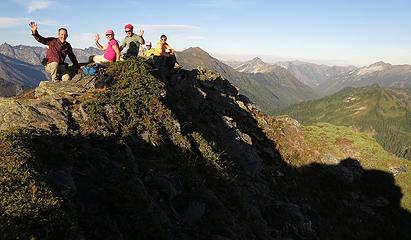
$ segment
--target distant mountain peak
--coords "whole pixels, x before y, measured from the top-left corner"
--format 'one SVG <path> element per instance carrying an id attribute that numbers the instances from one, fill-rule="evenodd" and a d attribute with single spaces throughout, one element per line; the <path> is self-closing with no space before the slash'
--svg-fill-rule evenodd
<path id="1" fill-rule="evenodd" d="M 380 72 L 385 70 L 389 67 L 392 66 L 391 64 L 380 61 L 363 68 L 358 71 L 357 75 L 362 76 L 360 75 L 365 75 L 370 74 L 376 72 Z"/>
<path id="2" fill-rule="evenodd" d="M 257 57 L 253 58 L 250 62 L 260 64 L 266 64 L 261 58 Z"/>
<path id="3" fill-rule="evenodd" d="M 0 47 L 13 47 L 11 45 L 5 42 L 6 43 L 1 44 Z"/>
<path id="4" fill-rule="evenodd" d="M 199 47 L 191 47 L 189 48 L 188 48 L 182 51 L 183 52 L 196 52 L 204 54 L 208 54 L 207 55 L 209 54 L 201 48 Z"/>
<path id="5" fill-rule="evenodd" d="M 384 61 L 381 61 L 374 63 L 370 65 L 369 66 L 369 67 L 382 66 L 391 66 L 391 64 L 383 62 Z"/>
<path id="6" fill-rule="evenodd" d="M 0 45 L 0 53 L 2 53 L 2 54 L 10 57 L 14 57 L 15 56 L 15 52 L 12 46 L 7 43 L 4 43 Z"/>
<path id="7" fill-rule="evenodd" d="M 253 73 L 257 73 L 270 72 L 273 66 L 272 64 L 265 63 L 263 60 L 258 57 L 256 57 L 249 61 L 248 61 L 237 67 L 236 68 L 237 71 L 242 72 Z"/>

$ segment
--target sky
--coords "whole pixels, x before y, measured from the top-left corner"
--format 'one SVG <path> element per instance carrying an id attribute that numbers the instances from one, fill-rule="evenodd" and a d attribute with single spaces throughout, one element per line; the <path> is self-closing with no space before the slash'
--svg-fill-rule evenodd
<path id="1" fill-rule="evenodd" d="M 106 29 L 113 29 L 116 34 L 115 38 L 121 42 L 125 36 L 124 25 L 131 22 L 137 31 L 144 28 L 146 41 L 157 42 L 161 34 L 167 34 L 169 45 L 178 50 L 183 50 L 189 47 L 199 47 L 223 60 L 246 60 L 259 55 L 263 60 L 271 62 L 277 60 L 292 60 L 296 59 L 331 65 L 347 65 L 366 66 L 378 61 L 383 61 L 395 64 L 411 64 L 411 1 L 397 0 L 278 0 L 267 1 L 259 0 L 233 0 L 165 1 L 161 0 L 149 1 L 129 0 L 125 1 L 31 0 L 2 0 L 0 11 L 0 43 L 6 42 L 12 45 L 21 45 L 40 46 L 31 35 L 28 23 L 31 19 L 38 23 L 39 33 L 44 36 L 56 36 L 58 27 L 66 27 L 69 31 L 68 41 L 76 48 L 94 47 L 94 36 L 98 33 L 103 36 Z"/>

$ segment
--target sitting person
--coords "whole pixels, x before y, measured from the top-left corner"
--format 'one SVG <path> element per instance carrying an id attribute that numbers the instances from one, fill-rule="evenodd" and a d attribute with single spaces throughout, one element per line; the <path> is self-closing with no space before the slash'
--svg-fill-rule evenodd
<path id="1" fill-rule="evenodd" d="M 126 59 L 131 57 L 132 56 L 137 56 L 139 55 L 139 51 L 140 45 L 144 44 L 145 42 L 144 38 L 143 37 L 144 31 L 140 29 L 140 34 L 138 35 L 132 32 L 134 27 L 130 24 L 126 24 L 124 28 L 125 28 L 126 36 L 123 42 L 120 47 L 120 51 L 127 47 L 127 52 L 123 55 L 123 59 Z"/>
<path id="2" fill-rule="evenodd" d="M 146 48 L 147 48 L 144 54 L 144 57 L 148 58 L 149 57 L 155 56 L 156 54 L 156 49 L 154 48 L 152 48 L 152 46 L 151 42 L 147 42 L 146 44 Z"/>
<path id="3" fill-rule="evenodd" d="M 157 44 L 156 48 L 155 52 L 156 51 L 155 55 L 157 56 L 161 56 L 168 57 L 172 59 L 173 66 L 176 68 L 180 68 L 184 67 L 182 66 L 178 63 L 176 58 L 175 56 L 175 52 L 166 41 L 167 41 L 167 39 L 166 35 L 161 35 L 160 40 Z"/>
<path id="4" fill-rule="evenodd" d="M 61 81 L 59 80 L 67 81 L 71 79 L 68 71 L 66 67 L 65 60 L 66 56 L 68 55 L 73 64 L 74 68 L 77 69 L 79 68 L 79 64 L 75 55 L 74 55 L 72 47 L 66 40 L 68 36 L 68 32 L 67 29 L 63 28 L 58 29 L 58 37 L 50 37 L 46 38 L 41 36 L 38 32 L 38 28 L 36 22 L 30 22 L 29 24 L 33 37 L 39 42 L 43 44 L 48 46 L 46 57 L 47 58 L 43 59 L 45 67 L 46 72 L 51 75 L 51 81 Z"/>
<path id="5" fill-rule="evenodd" d="M 109 43 L 103 47 L 99 42 L 100 37 L 98 33 L 95 38 L 95 42 L 97 46 L 100 50 L 105 50 L 105 52 L 103 55 L 99 55 L 91 56 L 89 60 L 90 63 L 92 59 L 92 62 L 98 63 L 109 62 L 119 61 L 120 59 L 120 49 L 117 40 L 115 40 L 113 30 L 107 30 L 106 32 L 106 36 L 108 39 Z"/>

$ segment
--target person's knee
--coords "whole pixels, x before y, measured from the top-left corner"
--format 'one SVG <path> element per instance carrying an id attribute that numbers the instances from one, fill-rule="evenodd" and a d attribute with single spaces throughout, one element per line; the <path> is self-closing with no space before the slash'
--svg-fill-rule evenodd
<path id="1" fill-rule="evenodd" d="M 52 63 L 48 63 L 45 68 L 46 71 L 50 73 L 57 71 L 58 65 L 58 63 L 56 62 L 50 62 Z"/>
<path id="2" fill-rule="evenodd" d="M 71 78 L 69 74 L 64 74 L 62 77 L 62 81 L 67 81 L 71 80 Z"/>

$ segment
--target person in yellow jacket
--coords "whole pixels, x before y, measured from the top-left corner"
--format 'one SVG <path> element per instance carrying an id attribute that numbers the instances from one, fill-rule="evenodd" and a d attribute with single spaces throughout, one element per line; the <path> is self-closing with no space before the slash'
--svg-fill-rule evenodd
<path id="1" fill-rule="evenodd" d="M 160 40 L 157 44 L 156 47 L 156 56 L 170 57 L 175 64 L 174 67 L 177 68 L 182 68 L 183 66 L 178 63 L 176 58 L 175 55 L 175 50 L 172 48 L 170 46 L 167 42 L 167 36 L 165 35 L 161 35 Z"/>
<path id="2" fill-rule="evenodd" d="M 147 42 L 146 44 L 146 48 L 147 48 L 144 54 L 144 57 L 149 58 L 147 57 L 151 57 L 157 55 L 156 53 L 156 49 L 154 48 L 152 48 L 152 46 L 151 42 Z"/>

